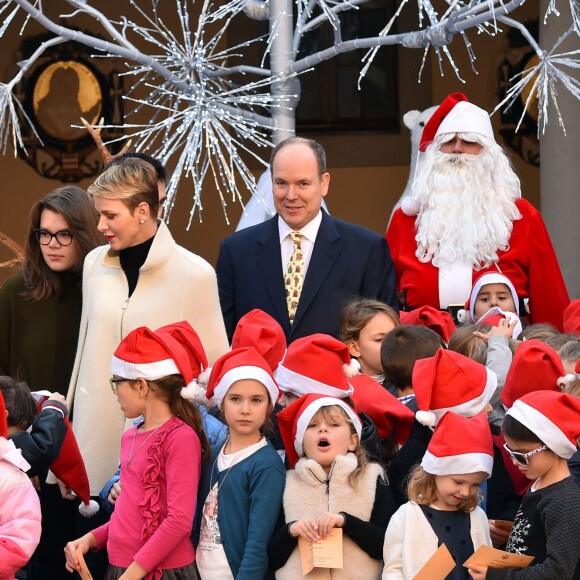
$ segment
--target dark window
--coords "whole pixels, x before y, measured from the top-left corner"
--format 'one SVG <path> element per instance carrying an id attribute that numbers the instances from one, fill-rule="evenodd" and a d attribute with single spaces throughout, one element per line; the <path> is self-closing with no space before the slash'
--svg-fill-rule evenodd
<path id="1" fill-rule="evenodd" d="M 315 131 L 357 131 L 364 130 L 399 131 L 398 110 L 397 51 L 396 46 L 380 47 L 358 90 L 359 75 L 363 66 L 362 59 L 367 51 L 363 49 L 340 54 L 317 65 L 316 69 L 300 75 L 301 96 L 296 113 L 296 123 L 298 132 Z M 376 36 L 392 16 L 393 5 L 391 0 L 372 0 L 358 9 L 348 10 L 339 14 L 342 27 L 342 41 Z M 297 60 L 333 45 L 334 37 L 332 26 L 328 22 L 318 28 L 305 34 L 302 40 Z"/>

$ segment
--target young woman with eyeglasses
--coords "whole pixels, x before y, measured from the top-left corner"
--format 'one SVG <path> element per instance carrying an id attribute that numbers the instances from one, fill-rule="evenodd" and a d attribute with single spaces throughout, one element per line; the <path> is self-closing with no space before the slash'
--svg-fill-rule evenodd
<path id="1" fill-rule="evenodd" d="M 0 374 L 10 376 L 29 385 L 32 391 L 44 389 L 66 395 L 72 372 L 78 339 L 82 300 L 81 280 L 84 257 L 103 241 L 97 229 L 96 211 L 86 191 L 76 186 L 64 186 L 43 195 L 31 208 L 29 230 L 25 247 L 25 256 L 21 271 L 7 280 L 0 290 Z M 41 481 L 41 501 L 43 516 L 43 532 L 40 544 L 32 560 L 29 578 L 61 578 L 64 565 L 63 546 L 74 534 L 76 504 L 62 499 L 57 485 L 48 485 Z"/>
<path id="2" fill-rule="evenodd" d="M 31 208 L 30 225 L 25 248 L 25 257 L 21 271 L 6 281 L 0 290 L 0 374 L 11 376 L 27 383 L 32 390 L 45 389 L 66 395 L 76 351 L 81 313 L 82 292 L 81 287 L 82 267 L 85 256 L 102 242 L 97 227 L 96 214 L 88 194 L 77 186 L 65 186 L 45 194 Z"/>

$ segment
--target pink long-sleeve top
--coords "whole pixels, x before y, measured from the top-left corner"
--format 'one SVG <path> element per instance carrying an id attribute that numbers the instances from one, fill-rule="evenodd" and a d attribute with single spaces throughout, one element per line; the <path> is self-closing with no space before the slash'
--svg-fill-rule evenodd
<path id="1" fill-rule="evenodd" d="M 201 446 L 197 433 L 179 418 L 173 417 L 152 436 L 151 431 L 139 432 L 136 426 L 123 434 L 121 444 L 121 473 L 120 477 L 122 489 L 110 522 L 92 531 L 97 541 L 97 549 L 101 549 L 106 543 L 110 564 L 121 567 L 128 567 L 134 560 L 148 572 L 148 579 L 153 572 L 186 566 L 195 560 L 195 552 L 190 538 L 196 505 L 197 491 L 201 467 Z M 132 449 L 133 456 L 130 467 L 128 463 Z"/>
<path id="2" fill-rule="evenodd" d="M 27 563 L 39 542 L 41 531 L 41 512 L 38 496 L 32 484 L 24 471 L 30 469 L 30 465 L 24 460 L 19 449 L 16 449 L 13 442 L 0 436 L 0 580 L 13 580 L 17 571 Z"/>

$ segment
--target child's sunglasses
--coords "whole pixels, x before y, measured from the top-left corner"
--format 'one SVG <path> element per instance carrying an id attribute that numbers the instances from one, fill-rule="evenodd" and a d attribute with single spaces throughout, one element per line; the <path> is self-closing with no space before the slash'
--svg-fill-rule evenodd
<path id="1" fill-rule="evenodd" d="M 504 443 L 503 447 L 510 457 L 513 460 L 521 466 L 525 467 L 529 466 L 529 458 L 535 455 L 548 449 L 547 445 L 543 445 L 526 453 L 522 453 L 513 451 L 508 447 L 507 443 Z"/>

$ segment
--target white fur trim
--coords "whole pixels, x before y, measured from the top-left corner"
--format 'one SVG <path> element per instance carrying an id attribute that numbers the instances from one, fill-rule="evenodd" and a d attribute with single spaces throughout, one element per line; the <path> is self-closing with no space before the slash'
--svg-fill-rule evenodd
<path id="1" fill-rule="evenodd" d="M 518 295 L 511 281 L 507 277 L 500 273 L 490 272 L 491 273 L 484 274 L 478 278 L 471 291 L 470 298 L 470 310 L 471 318 L 475 321 L 474 307 L 477 296 L 483 286 L 496 283 L 501 284 L 505 284 L 509 289 L 516 308 L 516 312 L 519 316 L 519 300 Z"/>
<path id="2" fill-rule="evenodd" d="M 456 104 L 446 116 L 440 124 L 435 136 L 451 133 L 455 134 L 460 133 L 476 133 L 484 136 L 495 142 L 495 139 L 489 115 L 486 111 L 467 101 L 461 101 Z"/>
<path id="3" fill-rule="evenodd" d="M 169 358 L 164 360 L 147 363 L 134 363 L 128 362 L 113 356 L 110 367 L 111 374 L 131 380 L 135 380 L 139 378 L 143 378 L 149 380 L 156 380 L 174 374 L 182 374 L 180 370 L 173 359 Z"/>
<path id="4" fill-rule="evenodd" d="M 463 453 L 455 455 L 442 457 L 437 457 L 427 450 L 420 464 L 428 474 L 441 476 L 485 472 L 488 479 L 491 475 L 493 466 L 493 457 L 486 453 Z"/>
<path id="5" fill-rule="evenodd" d="M 555 453 L 559 456 L 565 459 L 569 459 L 576 451 L 576 446 L 572 444 L 560 428 L 547 417 L 535 408 L 520 400 L 516 400 L 513 405 L 506 414 L 511 416 L 531 431 Z"/>
<path id="6" fill-rule="evenodd" d="M 430 427 L 432 427 L 436 424 L 437 420 L 436 416 L 433 412 L 429 411 L 418 411 L 415 415 L 416 420 L 423 425 Z"/>
<path id="7" fill-rule="evenodd" d="M 278 368 L 276 369 L 275 376 L 281 391 L 285 392 L 289 392 L 299 397 L 304 395 L 313 393 L 330 396 L 330 397 L 345 398 L 351 396 L 355 389 L 349 383 L 349 389 L 345 390 L 322 383 L 316 380 L 288 369 L 283 364 L 279 364 Z"/>
<path id="8" fill-rule="evenodd" d="M 344 402 L 333 397 L 323 397 L 314 401 L 309 405 L 306 408 L 299 417 L 296 424 L 296 434 L 294 444 L 297 453 L 301 458 L 304 454 L 302 446 L 303 442 L 304 434 L 311 420 L 314 416 L 322 407 L 333 406 L 340 406 L 347 414 L 353 423 L 359 438 L 359 443 L 361 438 L 362 426 L 360 419 L 354 410 Z"/>
<path id="9" fill-rule="evenodd" d="M 420 210 L 420 206 L 419 201 L 415 198 L 410 195 L 405 197 L 401 200 L 401 204 L 400 206 L 402 211 L 405 215 L 413 217 L 418 215 Z"/>
<path id="10" fill-rule="evenodd" d="M 438 290 L 440 309 L 445 310 L 449 305 L 460 304 L 465 304 L 467 298 L 472 287 L 473 269 L 472 265 L 461 259 L 447 265 L 438 267 Z"/>
<path id="11" fill-rule="evenodd" d="M 509 321 L 510 325 L 515 319 L 516 323 L 513 328 L 512 335 L 513 340 L 517 340 L 523 330 L 522 326 L 521 321 L 517 315 L 512 312 L 505 311 L 500 308 L 496 306 L 492 308 L 482 315 L 482 317 L 475 323 L 478 324 L 482 323 L 485 324 L 488 317 L 500 315 L 505 317 Z"/>
<path id="12" fill-rule="evenodd" d="M 223 375 L 218 385 L 215 387 L 213 396 L 210 401 L 211 404 L 219 407 L 230 387 L 237 381 L 247 379 L 253 379 L 258 381 L 264 385 L 268 392 L 273 406 L 276 403 L 280 395 L 278 387 L 268 372 L 260 367 L 250 366 L 242 366 L 231 369 Z"/>
<path id="13" fill-rule="evenodd" d="M 81 503 L 78 508 L 80 513 L 86 518 L 89 518 L 95 515 L 99 510 L 99 505 L 96 501 L 91 499 L 88 504 Z"/>
<path id="14" fill-rule="evenodd" d="M 448 410 L 465 417 L 472 417 L 484 411 L 497 387 L 497 377 L 495 373 L 486 367 L 487 380 L 483 392 L 480 396 L 455 406 L 438 409 L 431 409 L 431 411 L 436 417 L 435 425 Z"/>

